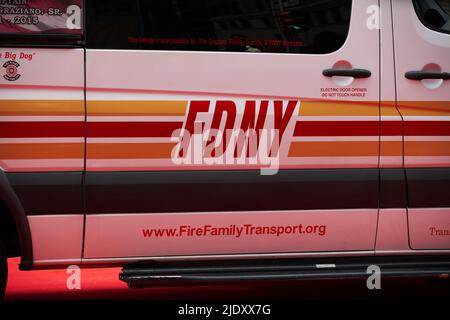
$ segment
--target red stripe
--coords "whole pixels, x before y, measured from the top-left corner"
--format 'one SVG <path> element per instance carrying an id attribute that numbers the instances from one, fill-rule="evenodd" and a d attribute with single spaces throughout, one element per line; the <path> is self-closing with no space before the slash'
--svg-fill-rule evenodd
<path id="1" fill-rule="evenodd" d="M 0 122 L 0 138 L 30 138 L 39 137 L 43 138 L 52 137 L 84 137 L 84 122 Z"/>
<path id="2" fill-rule="evenodd" d="M 403 135 L 403 131 L 402 122 L 400 121 L 382 121 L 381 124 L 381 135 L 384 136 L 401 136 Z"/>
<path id="3" fill-rule="evenodd" d="M 405 121 L 405 136 L 450 136 L 450 122 L 446 121 Z"/>
<path id="4" fill-rule="evenodd" d="M 88 137 L 171 137 L 173 132 L 182 127 L 183 122 L 90 122 L 88 125 Z M 84 122 L 0 122 L 0 138 L 66 137 L 84 137 Z M 294 136 L 379 136 L 379 122 L 375 121 L 300 121 L 295 124 Z M 450 136 L 450 122 L 446 121 L 405 121 L 405 136 Z M 401 135 L 401 123 L 396 121 L 384 121 L 382 124 L 382 133 L 384 136 L 395 135 Z"/>
<path id="5" fill-rule="evenodd" d="M 378 121 L 298 121 L 294 131 L 294 136 L 379 136 L 380 129 Z"/>
<path id="6" fill-rule="evenodd" d="M 173 133 L 176 129 L 181 129 L 183 124 L 182 122 L 88 122 L 88 136 L 91 137 L 171 137 Z"/>
<path id="7" fill-rule="evenodd" d="M 379 122 L 373 121 L 300 121 L 296 123 L 294 136 L 379 136 Z M 406 136 L 450 136 L 450 122 L 446 121 L 406 121 L 404 124 Z M 381 124 L 381 131 L 383 136 L 397 136 L 402 135 L 402 123 L 398 121 L 383 121 Z"/>

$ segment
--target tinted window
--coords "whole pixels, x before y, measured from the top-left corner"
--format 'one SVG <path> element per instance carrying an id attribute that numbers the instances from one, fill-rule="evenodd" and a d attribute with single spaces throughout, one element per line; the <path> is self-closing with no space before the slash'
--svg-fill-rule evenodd
<path id="1" fill-rule="evenodd" d="M 86 4 L 87 10 L 87 44 L 88 48 L 107 49 L 132 49 L 251 52 L 292 53 L 328 53 L 338 50 L 343 44 L 347 36 L 350 22 L 351 0 L 87 0 Z"/>
<path id="2" fill-rule="evenodd" d="M 447 33 L 450 33 L 450 0 L 413 0 L 414 6 L 419 17 L 422 22 L 428 27 L 436 31 Z"/>
<path id="3" fill-rule="evenodd" d="M 9 0 L 0 0 L 0 46 L 5 46 L 21 44 L 34 44 L 38 45 L 43 44 L 76 44 L 81 43 L 83 32 L 83 0 Z"/>
<path id="4" fill-rule="evenodd" d="M 82 20 L 83 0 L 49 0 L 43 1 L 25 0 L 19 1 L 0 1 L 0 33 L 5 34 L 57 34 L 82 34 Z"/>

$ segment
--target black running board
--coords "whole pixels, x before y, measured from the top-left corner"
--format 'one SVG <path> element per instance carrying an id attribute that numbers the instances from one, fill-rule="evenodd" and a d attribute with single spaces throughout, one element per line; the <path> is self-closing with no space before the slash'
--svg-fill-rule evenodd
<path id="1" fill-rule="evenodd" d="M 213 284 L 227 284 L 245 282 L 284 281 L 308 279 L 353 278 L 367 277 L 373 273 L 367 270 L 369 266 L 375 265 L 380 268 L 382 277 L 405 277 L 450 275 L 450 256 L 422 256 L 418 257 L 406 256 L 402 257 L 336 258 L 336 259 L 256 260 L 183 262 L 145 263 L 125 266 L 119 275 L 119 279 L 127 283 L 130 288 L 177 286 L 191 286 Z"/>

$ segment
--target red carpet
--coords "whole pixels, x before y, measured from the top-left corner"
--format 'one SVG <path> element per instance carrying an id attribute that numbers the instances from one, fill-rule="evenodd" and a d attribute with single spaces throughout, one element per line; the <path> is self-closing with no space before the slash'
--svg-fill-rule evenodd
<path id="1" fill-rule="evenodd" d="M 280 297 L 281 290 L 274 290 L 264 285 L 260 286 L 244 285 L 189 287 L 150 288 L 142 289 L 129 289 L 126 284 L 117 278 L 122 268 L 81 269 L 81 290 L 68 290 L 66 284 L 68 276 L 65 269 L 53 270 L 19 271 L 18 266 L 20 259 L 9 259 L 9 276 L 6 296 L 6 300 L 39 300 L 108 299 L 171 300 L 180 300 L 191 299 L 198 300 L 221 299 L 244 299 L 254 297 L 276 299 Z"/>
<path id="2" fill-rule="evenodd" d="M 24 271 L 19 271 L 18 266 L 20 259 L 17 258 L 8 260 L 9 270 L 9 277 L 6 295 L 6 299 L 67 299 L 80 298 L 85 299 L 98 298 L 100 296 L 107 298 L 114 298 L 112 297 L 122 298 L 125 292 L 133 291 L 127 288 L 126 284 L 118 280 L 118 275 L 122 268 L 102 269 L 81 269 L 81 290 L 69 290 L 66 285 L 69 274 L 66 274 L 66 269 L 50 270 Z"/>
<path id="3" fill-rule="evenodd" d="M 103 269 L 81 269 L 81 290 L 67 290 L 66 282 L 68 276 L 65 269 L 45 271 L 18 271 L 19 259 L 9 259 L 9 278 L 6 296 L 6 300 L 60 300 L 83 299 L 124 299 L 175 300 L 225 300 L 272 299 L 304 299 L 308 300 L 329 299 L 363 299 L 370 298 L 393 299 L 410 298 L 441 299 L 450 298 L 450 279 L 444 280 L 433 278 L 416 278 L 382 279 L 382 290 L 369 291 L 366 286 L 366 279 L 340 280 L 315 280 L 284 283 L 270 283 L 253 285 L 247 284 L 220 286 L 153 288 L 143 289 L 130 289 L 117 278 L 121 268 Z"/>

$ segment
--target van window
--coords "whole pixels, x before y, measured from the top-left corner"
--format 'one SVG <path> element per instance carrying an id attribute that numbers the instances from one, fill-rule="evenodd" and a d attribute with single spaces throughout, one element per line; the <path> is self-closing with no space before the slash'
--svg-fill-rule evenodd
<path id="1" fill-rule="evenodd" d="M 436 31 L 450 34 L 450 0 L 413 0 L 414 6 L 417 13 L 420 19 L 424 25 L 431 29 Z"/>
<path id="2" fill-rule="evenodd" d="M 334 52 L 344 44 L 349 30 L 351 7 L 352 0 L 86 0 L 87 26 L 87 47 L 97 49 L 127 49 L 211 51 L 289 53 L 307 53 L 322 54 Z"/>
<path id="3" fill-rule="evenodd" d="M 0 33 L 19 34 L 82 34 L 82 0 L 74 0 L 69 2 L 62 0 L 35 1 L 25 0 L 19 0 L 15 1 L 0 1 Z"/>
<path id="4" fill-rule="evenodd" d="M 83 0 L 48 0 L 44 1 L 26 0 L 0 0 L 0 38 L 3 39 L 1 45 L 28 44 L 43 44 L 60 43 L 68 44 L 75 43 L 82 40 L 83 34 Z"/>

